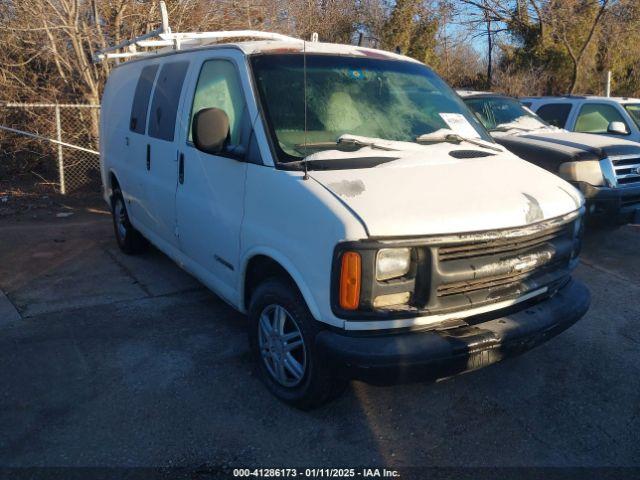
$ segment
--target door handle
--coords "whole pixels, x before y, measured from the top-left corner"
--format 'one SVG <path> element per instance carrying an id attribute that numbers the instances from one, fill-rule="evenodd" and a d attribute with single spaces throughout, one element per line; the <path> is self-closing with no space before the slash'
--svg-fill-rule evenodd
<path id="1" fill-rule="evenodd" d="M 182 184 L 184 183 L 184 154 L 180 152 L 179 158 L 178 179 L 179 183 Z"/>
<path id="2" fill-rule="evenodd" d="M 146 167 L 148 171 L 150 170 L 151 162 L 151 153 L 150 144 L 147 144 L 146 153 Z"/>

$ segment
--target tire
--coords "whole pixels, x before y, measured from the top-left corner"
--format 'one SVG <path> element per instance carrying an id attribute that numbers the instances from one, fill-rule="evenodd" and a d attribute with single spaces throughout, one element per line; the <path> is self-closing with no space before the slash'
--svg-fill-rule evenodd
<path id="1" fill-rule="evenodd" d="M 125 202 L 122 194 L 119 189 L 115 189 L 112 198 L 112 216 L 115 236 L 119 247 L 125 254 L 132 255 L 144 252 L 148 246 L 148 242 L 132 225 L 129 220 Z"/>
<path id="2" fill-rule="evenodd" d="M 273 395 L 282 401 L 302 410 L 311 410 L 331 401 L 342 393 L 348 384 L 347 380 L 336 377 L 316 352 L 315 339 L 320 327 L 309 311 L 307 305 L 295 286 L 288 281 L 278 278 L 270 278 L 258 286 L 251 299 L 248 316 L 249 324 L 249 338 L 252 354 L 256 363 L 256 369 L 259 377 Z M 273 327 L 279 325 L 276 321 L 284 318 L 283 329 Z M 262 326 L 270 324 L 273 337 L 269 338 L 268 330 Z M 285 352 L 302 340 L 302 344 L 285 353 Z M 275 336 L 279 331 L 285 334 L 284 338 Z M 283 347 L 283 343 L 278 344 L 278 340 L 285 340 L 287 347 Z M 291 358 L 297 362 L 295 369 Z"/>

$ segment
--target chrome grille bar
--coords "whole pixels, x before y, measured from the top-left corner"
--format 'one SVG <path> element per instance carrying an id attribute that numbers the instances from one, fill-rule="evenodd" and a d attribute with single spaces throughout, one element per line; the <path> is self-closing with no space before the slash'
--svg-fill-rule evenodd
<path id="1" fill-rule="evenodd" d="M 611 162 L 613 167 L 618 187 L 634 186 L 640 182 L 640 157 L 637 155 L 629 155 L 623 156 L 610 157 Z"/>

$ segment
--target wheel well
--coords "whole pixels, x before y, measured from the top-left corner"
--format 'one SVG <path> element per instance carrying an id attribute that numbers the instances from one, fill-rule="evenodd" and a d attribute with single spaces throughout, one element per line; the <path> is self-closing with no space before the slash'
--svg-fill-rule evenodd
<path id="1" fill-rule="evenodd" d="M 293 287 L 299 290 L 295 281 L 284 267 L 281 266 L 278 262 L 267 256 L 263 255 L 256 255 L 250 259 L 246 270 L 244 282 L 244 306 L 248 309 L 252 294 L 260 283 L 269 278 L 278 277 L 290 282 Z"/>
<path id="2" fill-rule="evenodd" d="M 109 176 L 109 181 L 111 190 L 115 189 L 116 187 L 118 188 L 120 187 L 117 178 L 113 172 L 111 172 Z"/>
<path id="3" fill-rule="evenodd" d="M 109 185 L 111 192 L 110 200 L 112 201 L 113 197 L 113 193 L 114 189 L 118 188 L 119 190 L 120 186 L 116 176 L 113 172 L 110 172 L 109 177 Z"/>

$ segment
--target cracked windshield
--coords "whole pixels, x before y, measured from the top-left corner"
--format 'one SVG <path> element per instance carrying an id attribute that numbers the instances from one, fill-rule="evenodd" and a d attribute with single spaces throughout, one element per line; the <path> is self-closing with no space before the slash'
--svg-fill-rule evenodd
<path id="1" fill-rule="evenodd" d="M 358 136 L 360 141 L 373 142 L 380 139 L 398 141 L 415 142 L 417 137 L 440 131 L 491 141 L 489 135 L 456 94 L 434 73 L 424 65 L 389 60 L 329 55 L 306 55 L 306 86 L 304 77 L 305 61 L 303 54 L 259 55 L 252 59 L 252 66 L 271 134 L 274 138 L 279 161 L 284 162 L 299 160 L 316 151 L 337 148 L 347 135 Z M 304 105 L 305 89 L 307 102 L 306 117 Z"/>

